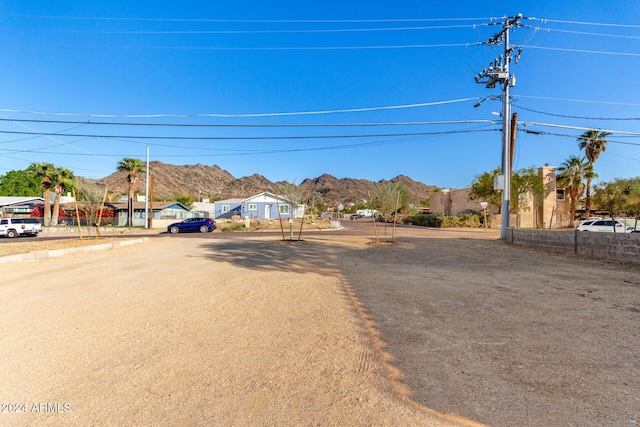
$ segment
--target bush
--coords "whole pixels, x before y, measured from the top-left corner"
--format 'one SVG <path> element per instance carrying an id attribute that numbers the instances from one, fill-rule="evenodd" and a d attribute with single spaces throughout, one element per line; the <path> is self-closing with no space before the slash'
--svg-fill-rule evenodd
<path id="1" fill-rule="evenodd" d="M 437 227 L 448 228 L 461 227 L 478 228 L 482 226 L 482 215 L 478 214 L 459 216 L 433 215 L 434 214 L 419 214 L 413 216 L 405 217 L 402 223 L 413 225 L 431 227 Z"/>

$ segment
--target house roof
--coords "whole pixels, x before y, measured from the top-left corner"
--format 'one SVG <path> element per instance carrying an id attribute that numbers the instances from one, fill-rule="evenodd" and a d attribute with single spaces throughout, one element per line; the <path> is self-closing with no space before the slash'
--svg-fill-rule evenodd
<path id="1" fill-rule="evenodd" d="M 245 199 L 237 198 L 232 198 L 230 199 L 221 200 L 217 201 L 214 201 L 214 204 L 222 204 L 226 203 L 230 204 L 233 203 L 237 203 L 239 204 L 243 202 L 244 200 Z"/>
<path id="2" fill-rule="evenodd" d="M 149 204 L 149 208 L 155 211 L 173 207 L 187 211 L 191 210 L 188 207 L 181 203 L 176 201 L 165 201 L 163 202 L 155 201 Z M 128 210 L 128 203 L 115 202 L 117 203 L 109 203 L 105 204 L 112 207 L 116 210 Z M 146 206 L 145 202 L 133 202 L 134 210 L 145 210 Z"/>
<path id="3" fill-rule="evenodd" d="M 250 197 L 243 199 L 241 202 L 251 201 L 256 198 L 261 196 L 265 196 L 270 197 L 274 199 L 278 198 L 278 201 L 289 203 L 291 203 L 291 201 L 286 198 L 279 195 L 277 197 L 275 194 L 265 191 Z"/>
<path id="4" fill-rule="evenodd" d="M 26 196 L 0 196 L 0 207 L 15 205 L 21 205 L 27 203 L 44 203 L 44 198 L 40 197 Z"/>

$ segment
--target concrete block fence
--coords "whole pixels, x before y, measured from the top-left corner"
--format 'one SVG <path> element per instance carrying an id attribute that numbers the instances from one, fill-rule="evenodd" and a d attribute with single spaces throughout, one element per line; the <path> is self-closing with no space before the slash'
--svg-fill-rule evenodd
<path id="1" fill-rule="evenodd" d="M 580 232 L 576 230 L 565 230 L 561 231 L 549 230 L 530 230 L 507 228 L 506 242 L 510 244 L 532 246 L 559 253 L 572 253 L 596 259 L 603 259 L 640 265 L 640 233 Z"/>

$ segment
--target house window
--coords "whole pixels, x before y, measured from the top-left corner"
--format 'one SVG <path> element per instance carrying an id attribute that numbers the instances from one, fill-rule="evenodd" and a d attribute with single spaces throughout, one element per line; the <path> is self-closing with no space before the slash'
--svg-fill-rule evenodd
<path id="1" fill-rule="evenodd" d="M 280 214 L 289 214 L 289 205 L 279 205 L 279 210 Z"/>
<path id="2" fill-rule="evenodd" d="M 248 209 L 248 210 L 253 211 L 257 211 L 257 204 L 249 204 Z"/>
<path id="3" fill-rule="evenodd" d="M 565 189 L 558 189 L 556 190 L 557 200 L 565 200 Z"/>
<path id="4" fill-rule="evenodd" d="M 225 213 L 229 212 L 230 210 L 230 205 L 222 205 L 222 212 Z"/>

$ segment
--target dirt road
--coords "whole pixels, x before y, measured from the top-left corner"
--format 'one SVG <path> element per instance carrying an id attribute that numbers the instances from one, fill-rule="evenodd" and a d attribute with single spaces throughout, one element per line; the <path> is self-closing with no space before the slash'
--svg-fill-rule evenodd
<path id="1" fill-rule="evenodd" d="M 640 420 L 639 349 L 639 270 L 508 246 L 486 234 L 455 233 L 447 235 L 438 231 L 413 233 L 402 230 L 395 245 L 371 247 L 364 238 L 319 233 L 294 244 L 267 238 L 157 238 L 143 245 L 96 254 L 81 254 L 26 264 L 4 266 L 0 279 L 0 338 L 0 402 L 8 404 L 0 415 L 1 425 L 427 425 L 629 425 Z"/>
<path id="2" fill-rule="evenodd" d="M 346 291 L 344 280 L 332 265 L 338 256 L 332 245 L 306 245 L 314 256 L 305 262 L 290 245 L 268 240 L 165 239 L 134 247 L 122 248 L 100 254 L 86 254 L 3 267 L 0 290 L 3 309 L 0 318 L 0 402 L 6 405 L 0 416 L 0 425 L 404 425 L 467 425 L 425 412 L 395 393 L 383 362 L 378 358 L 375 339 L 369 336 Z M 227 261 L 225 251 L 234 252 Z"/>

